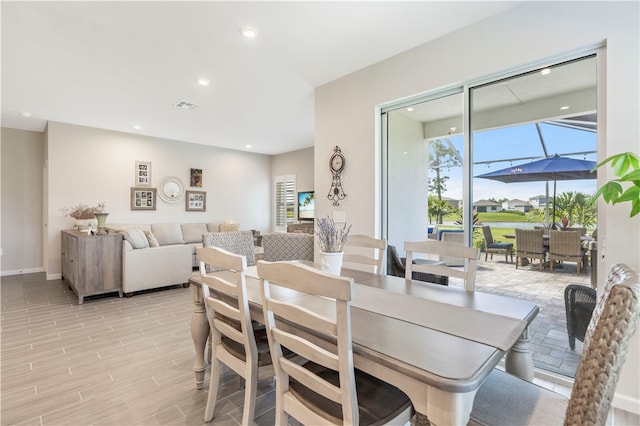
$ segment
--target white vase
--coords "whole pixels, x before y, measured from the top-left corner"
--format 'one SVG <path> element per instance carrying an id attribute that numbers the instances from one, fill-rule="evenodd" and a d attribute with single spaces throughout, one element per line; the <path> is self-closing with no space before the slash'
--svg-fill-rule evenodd
<path id="1" fill-rule="evenodd" d="M 342 252 L 333 253 L 320 251 L 319 253 L 320 265 L 322 271 L 331 274 L 336 275 L 340 275 L 342 264 L 343 256 Z"/>
<path id="2" fill-rule="evenodd" d="M 75 222 L 75 228 L 80 231 L 84 231 L 92 227 L 92 229 L 96 229 L 98 222 L 95 218 L 91 219 L 76 219 Z"/>

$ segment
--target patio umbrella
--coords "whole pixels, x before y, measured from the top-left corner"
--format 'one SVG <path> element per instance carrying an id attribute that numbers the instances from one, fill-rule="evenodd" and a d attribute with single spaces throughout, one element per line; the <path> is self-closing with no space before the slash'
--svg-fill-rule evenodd
<path id="1" fill-rule="evenodd" d="M 510 167 L 476 176 L 480 178 L 495 180 L 506 183 L 545 181 L 553 181 L 554 185 L 553 198 L 554 202 L 553 207 L 553 216 L 555 224 L 555 216 L 556 180 L 569 180 L 596 179 L 596 172 L 591 170 L 598 164 L 594 161 L 576 159 L 555 155 L 555 156 L 535 161 L 528 163 Z"/>

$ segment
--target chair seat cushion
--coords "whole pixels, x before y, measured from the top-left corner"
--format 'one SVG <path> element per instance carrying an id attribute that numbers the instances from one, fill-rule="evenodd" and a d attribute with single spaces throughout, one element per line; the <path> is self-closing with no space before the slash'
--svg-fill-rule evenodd
<path id="1" fill-rule="evenodd" d="M 494 369 L 478 390 L 476 394 L 469 424 L 474 425 L 510 426 L 517 425 L 559 425 L 563 424 L 568 401 L 567 397 L 548 390 L 499 370 Z"/>
<path id="2" fill-rule="evenodd" d="M 359 415 L 360 425 L 384 424 L 385 422 L 394 418 L 411 406 L 410 400 L 404 393 L 395 387 L 370 375 L 359 370 L 355 369 L 355 376 L 357 397 L 359 408 Z M 310 407 L 317 407 L 314 411 L 321 416 L 326 412 L 335 418 L 342 419 L 342 406 L 317 394 L 290 377 L 290 391 L 299 399 L 306 401 Z M 338 386 L 339 380 L 338 372 L 308 361 L 304 367 L 314 372 L 330 383 Z"/>
<path id="3" fill-rule="evenodd" d="M 271 365 L 272 363 L 268 341 L 265 328 L 254 330 L 254 332 L 258 355 L 258 366 Z M 237 358 L 246 361 L 245 349 L 243 345 L 225 336 L 222 336 L 221 343 L 227 350 Z"/>
<path id="4" fill-rule="evenodd" d="M 498 249 L 512 249 L 513 247 L 513 243 L 507 243 L 495 242 L 488 245 L 487 248 Z"/>

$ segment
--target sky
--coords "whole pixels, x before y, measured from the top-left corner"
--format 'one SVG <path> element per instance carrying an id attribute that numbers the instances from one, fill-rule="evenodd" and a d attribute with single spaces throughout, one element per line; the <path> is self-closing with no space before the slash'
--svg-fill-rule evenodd
<path id="1" fill-rule="evenodd" d="M 536 160 L 503 161 L 511 159 L 526 157 L 545 157 L 535 125 L 535 123 L 478 132 L 474 136 L 474 163 L 491 161 L 487 164 L 474 164 L 473 176 L 475 176 L 515 165 L 531 162 Z M 562 127 L 542 123 L 540 128 L 549 156 L 588 151 L 595 151 L 592 154 L 569 155 L 573 158 L 597 161 L 597 133 Z M 476 177 L 473 181 L 473 201 L 492 198 L 497 199 L 505 198 L 526 200 L 537 195 L 545 195 L 545 182 L 505 183 Z M 446 183 L 447 189 L 443 196 L 455 199 L 462 199 L 462 167 L 444 168 L 443 173 L 451 178 Z M 557 194 L 572 191 L 593 195 L 597 189 L 597 180 L 557 181 Z M 451 137 L 451 141 L 461 154 L 464 154 L 462 134 Z M 549 185 L 549 196 L 553 197 L 553 181 Z"/>

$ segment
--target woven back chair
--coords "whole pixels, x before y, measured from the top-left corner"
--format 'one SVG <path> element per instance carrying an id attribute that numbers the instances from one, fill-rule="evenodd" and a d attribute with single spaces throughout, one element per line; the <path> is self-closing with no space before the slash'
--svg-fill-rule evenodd
<path id="1" fill-rule="evenodd" d="M 564 416 L 564 425 L 580 426 L 605 425 L 606 420 L 620 372 L 625 360 L 629 342 L 634 334 L 640 314 L 640 285 L 636 272 L 621 263 L 611 267 L 602 297 L 598 301 L 586 334 L 584 344 L 570 398 L 545 389 L 498 370 L 494 370 L 476 393 L 470 424 L 511 425 L 542 425 L 561 424 Z"/>
<path id="2" fill-rule="evenodd" d="M 211 232 L 204 233 L 202 237 L 203 247 L 216 247 L 221 248 L 235 254 L 246 256 L 247 266 L 251 266 L 255 265 L 255 254 L 254 241 L 252 231 Z M 208 273 L 216 270 L 216 266 L 210 265 Z"/>
<path id="3" fill-rule="evenodd" d="M 585 236 L 586 234 L 586 228 L 584 227 L 569 227 L 567 228 L 562 228 L 561 231 L 579 232 L 581 236 Z"/>
<path id="4" fill-rule="evenodd" d="M 491 230 L 489 225 L 482 226 L 483 234 L 485 242 L 485 261 L 487 261 L 488 256 L 490 253 L 493 260 L 493 253 L 505 254 L 505 263 L 509 263 L 509 256 L 511 256 L 511 260 L 513 263 L 513 243 L 502 242 L 498 242 L 494 241 Z"/>
<path id="5" fill-rule="evenodd" d="M 568 261 L 577 263 L 577 273 L 580 274 L 584 254 L 581 243 L 581 237 L 580 232 L 556 231 L 551 229 L 549 236 L 549 251 L 550 267 L 553 272 L 554 268 L 554 261 Z"/>
<path id="6" fill-rule="evenodd" d="M 544 267 L 544 262 L 546 258 L 546 254 L 544 246 L 544 230 L 540 229 L 528 230 L 515 228 L 516 240 L 516 270 L 521 263 L 521 259 L 540 259 L 539 269 L 542 271 Z"/>
<path id="7" fill-rule="evenodd" d="M 302 424 L 311 425 L 333 425 L 404 424 L 409 421 L 411 413 L 410 399 L 401 391 L 393 386 L 354 368 L 351 332 L 351 301 L 354 291 L 352 278 L 331 275 L 299 263 L 258 261 L 257 270 L 262 282 L 263 313 L 276 374 L 275 424 L 283 426 L 289 424 L 289 414 Z M 289 349 L 303 361 L 297 362 L 283 358 L 283 348 Z M 291 292 L 281 292 L 283 287 L 306 295 L 298 298 L 291 298 Z M 314 303 L 305 305 L 305 300 Z M 312 305 L 318 309 L 311 310 Z"/>
<path id="8" fill-rule="evenodd" d="M 350 235 L 344 246 L 343 262 L 354 263 L 373 267 L 373 272 L 378 275 L 381 275 L 383 271 L 383 263 L 386 259 L 387 241 L 382 239 L 378 239 L 364 235 Z"/>
<path id="9" fill-rule="evenodd" d="M 264 260 L 269 261 L 279 261 L 302 260 L 313 261 L 314 255 L 314 235 L 300 232 L 286 233 L 278 232 L 280 233 L 271 233 L 263 235 L 262 240 L 262 244 L 264 251 Z"/>

